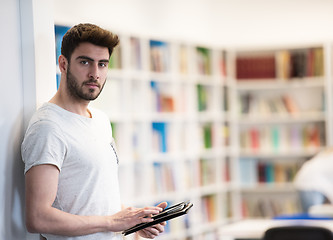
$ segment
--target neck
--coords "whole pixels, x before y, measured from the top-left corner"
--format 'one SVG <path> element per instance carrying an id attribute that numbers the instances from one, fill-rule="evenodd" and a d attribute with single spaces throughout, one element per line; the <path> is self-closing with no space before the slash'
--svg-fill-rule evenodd
<path id="1" fill-rule="evenodd" d="M 89 102 L 90 101 L 81 100 L 83 101 L 77 100 L 76 100 L 65 94 L 63 94 L 58 90 L 56 94 L 54 96 L 49 102 L 55 104 L 64 109 L 73 113 L 86 117 L 90 118 L 92 117 L 91 113 L 88 108 Z"/>

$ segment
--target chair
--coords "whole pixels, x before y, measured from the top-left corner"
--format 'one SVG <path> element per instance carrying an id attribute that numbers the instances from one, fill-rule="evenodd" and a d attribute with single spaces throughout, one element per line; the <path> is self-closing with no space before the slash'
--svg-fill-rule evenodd
<path id="1" fill-rule="evenodd" d="M 280 226 L 278 227 L 273 227 L 267 230 L 264 234 L 263 240 L 333 240 L 333 236 L 332 232 L 328 229 L 322 227 L 312 226 Z"/>

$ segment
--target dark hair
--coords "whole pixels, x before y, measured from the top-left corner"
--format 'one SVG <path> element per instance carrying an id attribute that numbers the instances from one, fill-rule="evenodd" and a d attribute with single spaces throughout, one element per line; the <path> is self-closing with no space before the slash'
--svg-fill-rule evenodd
<path id="1" fill-rule="evenodd" d="M 110 57 L 114 48 L 118 45 L 119 41 L 118 36 L 107 30 L 103 29 L 96 25 L 88 23 L 84 24 L 79 24 L 74 26 L 67 31 L 64 36 L 62 42 L 61 50 L 61 54 L 66 57 L 68 61 L 69 61 L 72 54 L 75 49 L 80 43 L 87 42 L 91 43 L 98 46 L 107 47 L 109 51 Z"/>

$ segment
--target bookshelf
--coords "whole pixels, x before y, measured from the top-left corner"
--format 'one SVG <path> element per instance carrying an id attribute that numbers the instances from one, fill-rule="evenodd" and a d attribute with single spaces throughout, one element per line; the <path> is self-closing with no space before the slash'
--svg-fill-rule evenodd
<path id="1" fill-rule="evenodd" d="M 236 208 L 233 217 L 237 218 L 269 218 L 281 214 L 291 214 L 299 212 L 299 206 L 298 199 L 292 184 L 293 177 L 302 164 L 327 146 L 331 146 L 332 110 L 331 74 L 330 59 L 326 55 L 331 55 L 330 46 L 323 44 L 314 44 L 314 45 L 265 49 L 244 49 L 228 51 L 231 71 L 229 81 L 233 101 L 237 107 L 231 108 L 235 141 L 233 145 L 237 150 L 233 156 L 234 176 L 231 181 L 236 185 L 232 201 L 241 208 Z"/>
<path id="2" fill-rule="evenodd" d="M 159 239 L 195 239 L 217 236 L 218 227 L 229 219 L 227 212 L 230 207 L 223 207 L 219 204 L 230 196 L 229 185 L 224 179 L 229 179 L 226 160 L 227 155 L 224 150 L 226 148 L 228 121 L 224 116 L 225 114 L 223 102 L 226 54 L 223 50 L 177 42 L 120 35 L 120 45 L 112 57 L 107 83 L 98 100 L 92 102 L 91 106 L 104 110 L 110 118 L 119 153 L 120 161 L 119 172 L 122 198 L 124 205 L 141 206 L 154 205 L 161 201 L 166 201 L 170 204 L 185 200 L 191 200 L 195 206 L 187 216 L 169 222 L 165 232 Z M 128 240 L 135 236 L 127 236 Z"/>
<path id="3" fill-rule="evenodd" d="M 190 199 L 195 204 L 188 216 L 170 221 L 160 239 L 190 240 L 203 239 L 216 239 L 220 226 L 231 221 L 246 218 L 265 218 L 284 213 L 291 213 L 297 211 L 297 197 L 291 183 L 293 176 L 302 163 L 326 146 L 332 145 L 332 92 L 330 63 L 331 47 L 323 44 L 265 49 L 233 49 L 227 50 L 189 43 L 121 34 L 119 46 L 112 57 L 107 83 L 98 100 L 90 105 L 104 110 L 109 116 L 120 159 L 119 172 L 121 194 L 124 205 L 139 206 L 154 205 L 165 200 L 171 204 Z M 135 237 L 130 235 L 127 239 Z"/>

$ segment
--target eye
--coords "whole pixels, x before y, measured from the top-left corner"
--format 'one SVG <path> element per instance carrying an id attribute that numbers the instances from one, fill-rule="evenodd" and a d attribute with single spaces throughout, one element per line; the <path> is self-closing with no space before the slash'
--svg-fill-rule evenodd
<path id="1" fill-rule="evenodd" d="M 98 64 L 102 67 L 107 67 L 109 65 L 107 63 L 103 62 L 102 62 Z"/>
<path id="2" fill-rule="evenodd" d="M 88 61 L 84 60 L 83 60 L 79 62 L 81 63 L 80 64 L 84 65 L 88 65 Z"/>

